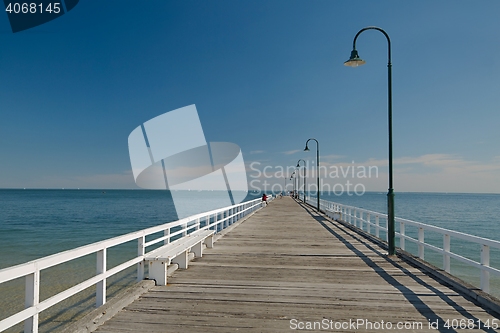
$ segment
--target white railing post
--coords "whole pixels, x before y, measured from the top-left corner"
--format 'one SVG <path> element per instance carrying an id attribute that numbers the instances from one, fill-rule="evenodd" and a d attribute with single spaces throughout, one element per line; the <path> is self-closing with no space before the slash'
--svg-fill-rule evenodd
<path id="1" fill-rule="evenodd" d="M 145 237 L 144 235 L 138 238 L 138 245 L 137 250 L 138 257 L 144 257 L 145 253 L 145 246 L 144 248 L 145 241 Z M 137 263 L 137 282 L 143 281 L 144 277 L 144 265 L 145 265 L 144 261 L 140 261 L 142 262 Z"/>
<path id="2" fill-rule="evenodd" d="M 400 222 L 400 248 L 403 250 L 405 250 L 405 224 L 404 222 Z"/>
<path id="3" fill-rule="evenodd" d="M 106 303 L 106 279 L 104 278 L 96 284 L 96 307 L 100 307 Z M 106 272 L 106 248 L 105 248 L 97 252 L 96 271 L 97 275 L 102 274 Z"/>
<path id="4" fill-rule="evenodd" d="M 225 210 L 220 212 L 221 216 L 220 222 L 218 223 L 218 227 L 219 231 L 223 229 L 224 229 L 224 225 L 225 223 L 224 218 L 226 217 L 227 213 L 227 211 Z"/>
<path id="5" fill-rule="evenodd" d="M 38 305 L 39 301 L 40 275 L 40 273 L 37 268 L 36 271 L 30 274 L 25 276 L 25 308 L 33 307 Z M 33 316 L 25 320 L 24 325 L 24 333 L 38 333 L 38 313 L 35 313 Z"/>
<path id="6" fill-rule="evenodd" d="M 379 238 L 380 236 L 380 228 L 379 217 L 377 214 L 375 217 L 375 222 L 376 226 L 375 231 L 375 236 Z"/>
<path id="7" fill-rule="evenodd" d="M 366 219 L 367 223 L 367 231 L 370 235 L 371 233 L 371 217 L 370 213 L 367 213 Z"/>
<path id="8" fill-rule="evenodd" d="M 195 226 L 195 230 L 199 230 L 200 228 L 201 218 L 197 218 L 196 224 Z"/>
<path id="9" fill-rule="evenodd" d="M 352 210 L 349 206 L 348 210 L 348 214 L 349 218 L 348 222 L 351 224 L 352 224 L 352 216 L 351 214 Z"/>
<path id="10" fill-rule="evenodd" d="M 363 229 L 363 211 L 359 211 L 359 227 L 362 231 Z"/>
<path id="11" fill-rule="evenodd" d="M 385 220 L 386 220 L 386 224 L 385 226 L 386 230 L 385 234 L 386 235 L 385 239 L 387 243 L 389 240 L 389 222 L 388 215 L 386 215 Z"/>
<path id="12" fill-rule="evenodd" d="M 444 234 L 443 237 L 443 251 L 444 249 L 443 258 L 443 268 L 446 272 L 450 273 L 451 269 L 449 252 L 451 247 L 450 244 L 450 235 L 448 234 Z"/>
<path id="13" fill-rule="evenodd" d="M 165 238 L 164 243 L 164 245 L 168 244 L 170 241 L 170 237 L 167 236 L 169 236 L 170 232 L 170 228 L 168 228 L 164 230 L 164 237 L 166 237 L 168 238 Z"/>
<path id="14" fill-rule="evenodd" d="M 484 267 L 489 267 L 490 263 L 490 247 L 487 245 L 482 244 L 481 247 L 481 265 L 484 266 L 481 270 L 480 281 L 480 287 L 484 292 L 489 293 L 489 279 L 490 275 L 489 271 L 485 270 Z"/>
<path id="15" fill-rule="evenodd" d="M 423 260 L 424 258 L 424 229 L 421 227 L 419 227 L 418 234 L 418 257 Z"/>

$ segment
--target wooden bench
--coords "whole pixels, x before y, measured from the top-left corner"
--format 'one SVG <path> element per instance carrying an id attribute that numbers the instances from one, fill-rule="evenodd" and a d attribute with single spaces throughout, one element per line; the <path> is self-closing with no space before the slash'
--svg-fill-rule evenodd
<path id="1" fill-rule="evenodd" d="M 202 257 L 203 251 L 203 244 L 207 244 L 207 248 L 212 248 L 214 232 L 213 230 L 199 230 L 145 254 L 145 261 L 148 262 L 149 268 L 149 278 L 155 280 L 157 285 L 161 286 L 167 284 L 167 267 L 172 263 L 178 264 L 178 268 L 187 269 L 189 260 L 189 252 L 191 251 L 195 257 Z"/>

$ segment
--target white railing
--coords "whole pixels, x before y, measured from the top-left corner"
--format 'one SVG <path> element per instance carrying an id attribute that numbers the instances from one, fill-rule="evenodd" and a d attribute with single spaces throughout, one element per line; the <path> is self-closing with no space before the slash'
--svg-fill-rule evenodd
<path id="1" fill-rule="evenodd" d="M 500 249 L 500 242 L 495 240 L 488 239 L 430 225 L 406 219 L 396 217 L 395 222 L 397 227 L 399 223 L 399 232 L 395 233 L 399 240 L 399 246 L 402 250 L 406 250 L 406 241 L 409 241 L 417 245 L 417 254 L 420 259 L 424 260 L 425 248 L 442 255 L 443 264 L 443 268 L 446 272 L 450 273 L 451 266 L 450 259 L 455 259 L 462 263 L 480 270 L 480 288 L 485 292 L 490 293 L 490 273 L 500 277 L 500 269 L 496 268 L 490 266 L 490 249 Z M 320 210 L 332 218 L 342 220 L 379 238 L 382 230 L 385 234 L 385 239 L 387 242 L 387 226 L 388 220 L 386 214 L 324 200 L 320 200 Z M 480 251 L 479 256 L 481 261 L 476 261 L 465 257 L 451 251 L 451 240 L 453 239 L 470 242 L 479 245 Z M 441 247 L 434 245 L 425 242 L 425 238 L 426 232 L 438 233 L 442 238 L 442 243 Z M 306 202 L 316 207 L 316 198 L 307 197 Z M 409 237 L 407 227 L 411 227 L 417 236 L 416 238 Z M 380 219 L 383 219 L 383 225 L 380 224 Z"/>
<path id="2" fill-rule="evenodd" d="M 162 242 L 165 244 L 174 239 L 182 237 L 198 229 L 211 229 L 217 232 L 226 228 L 250 213 L 262 207 L 260 198 L 230 206 L 194 215 L 172 222 L 134 232 L 49 256 L 22 264 L 0 270 L 0 284 L 19 278 L 25 277 L 25 309 L 0 321 L 0 332 L 24 321 L 24 332 L 38 333 L 38 317 L 41 312 L 82 291 L 94 285 L 96 286 L 96 307 L 101 306 L 106 303 L 106 279 L 130 267 L 137 265 L 137 281 L 144 280 L 144 259 L 147 248 Z M 95 276 L 40 302 L 40 272 L 45 269 L 86 256 L 95 253 L 97 261 L 97 267 Z M 107 269 L 107 251 L 111 248 L 131 241 L 137 241 L 137 256 L 110 269 Z M 146 241 L 147 236 L 156 238 Z M 273 200 L 272 196 L 268 196 L 268 201 Z"/>

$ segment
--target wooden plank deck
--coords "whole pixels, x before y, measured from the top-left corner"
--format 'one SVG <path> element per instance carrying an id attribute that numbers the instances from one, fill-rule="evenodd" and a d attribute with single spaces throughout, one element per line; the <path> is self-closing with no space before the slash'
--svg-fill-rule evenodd
<path id="1" fill-rule="evenodd" d="M 155 287 L 96 330 L 100 333 L 149 332 L 289 332 L 303 324 L 318 322 L 324 326 L 312 331 L 367 332 L 452 332 L 463 330 L 449 330 L 443 327 L 446 320 L 463 319 L 470 324 L 474 323 L 476 328 L 464 330 L 468 332 L 493 332 L 497 330 L 483 328 L 484 323 L 500 323 L 496 318 L 457 293 L 401 260 L 384 256 L 384 250 L 349 230 L 316 214 L 313 209 L 298 204 L 290 198 L 276 199 L 267 207 L 257 212 L 215 243 L 215 248 L 205 250 L 204 257 L 191 262 L 188 270 L 178 270 L 169 278 L 167 287 Z M 439 322 L 439 330 L 428 325 Z M 398 321 L 407 326 L 398 328 Z M 392 329 L 388 329 L 388 322 L 392 323 Z"/>

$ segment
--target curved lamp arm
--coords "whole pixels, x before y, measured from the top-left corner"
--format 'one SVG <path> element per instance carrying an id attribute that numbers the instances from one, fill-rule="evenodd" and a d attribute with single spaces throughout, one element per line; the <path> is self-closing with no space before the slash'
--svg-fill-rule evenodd
<path id="1" fill-rule="evenodd" d="M 376 30 L 381 32 L 386 37 L 388 44 L 388 64 L 391 64 L 391 43 L 389 35 L 382 29 L 378 27 L 374 26 L 370 26 L 360 30 L 355 36 L 353 42 L 353 51 L 356 51 L 356 41 L 359 35 L 363 32 L 367 30 Z"/>

